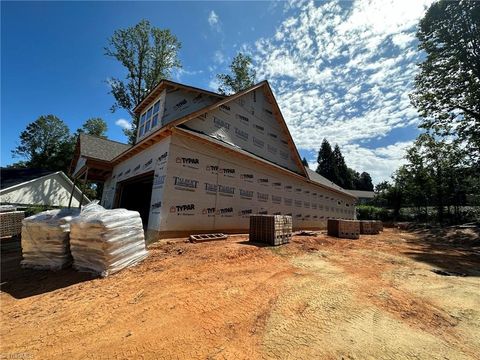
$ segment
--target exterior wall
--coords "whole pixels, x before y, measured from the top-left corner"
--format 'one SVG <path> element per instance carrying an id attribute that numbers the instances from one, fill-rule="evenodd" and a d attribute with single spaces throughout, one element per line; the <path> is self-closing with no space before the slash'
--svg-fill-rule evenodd
<path id="1" fill-rule="evenodd" d="M 266 98 L 262 89 L 257 89 L 246 94 L 241 97 L 195 119 L 188 121 L 184 126 L 237 146 L 244 150 L 292 171 L 302 174 L 302 170 L 294 159 L 292 150 L 288 145 L 288 139 L 287 135 L 272 112 L 272 106 Z"/>
<path id="2" fill-rule="evenodd" d="M 169 232 L 220 230 L 247 230 L 249 225 L 249 215 L 253 213 L 284 214 L 292 215 L 294 228 L 324 228 L 328 218 L 338 218 L 353 219 L 355 215 L 354 199 L 345 195 L 334 192 L 287 174 L 280 170 L 276 171 L 247 161 L 229 153 L 221 153 L 211 145 L 191 140 L 178 135 L 173 135 L 170 146 L 161 210 L 162 217 L 160 233 Z"/>
<path id="3" fill-rule="evenodd" d="M 158 102 L 160 103 L 159 110 L 159 118 L 156 126 L 155 126 L 145 133 L 140 133 L 141 125 L 138 130 L 137 139 L 141 139 L 163 126 L 173 121 L 214 103 L 218 98 L 201 93 L 190 92 L 180 89 L 167 89 L 162 92 L 140 116 L 140 125 L 142 124 L 142 117 L 152 109 L 152 115 L 154 105 Z"/>
<path id="4" fill-rule="evenodd" d="M 63 207 L 67 207 L 69 203 L 72 184 L 68 182 L 59 174 L 54 174 L 23 184 L 25 185 L 2 190 L 0 197 L 0 203 L 6 203 L 24 205 L 43 205 Z M 77 189 L 74 193 L 72 204 L 73 207 L 78 207 L 81 196 L 81 192 Z"/>
<path id="5" fill-rule="evenodd" d="M 170 138 L 166 138 L 151 147 L 127 160 L 117 165 L 112 172 L 112 177 L 105 182 L 101 205 L 107 208 L 113 208 L 117 186 L 118 183 L 133 177 L 152 171 L 154 171 L 154 179 L 152 193 L 149 219 L 148 224 L 148 228 L 156 231 L 160 230 L 162 218 L 161 207 L 164 188 L 164 183 L 166 175 L 166 166 L 168 157 Z"/>

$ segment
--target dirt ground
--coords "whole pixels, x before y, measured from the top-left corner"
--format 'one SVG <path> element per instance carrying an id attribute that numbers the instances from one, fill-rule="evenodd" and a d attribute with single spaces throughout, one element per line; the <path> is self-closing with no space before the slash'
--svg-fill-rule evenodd
<path id="1" fill-rule="evenodd" d="M 12 251 L 2 251 L 1 336 L 0 358 L 15 359 L 474 359 L 480 359 L 480 243 L 478 234 L 469 230 L 437 233 L 427 232 L 408 232 L 386 228 L 382 235 L 362 236 L 360 240 L 344 240 L 328 237 L 321 233 L 317 236 L 295 236 L 290 244 L 275 248 L 249 244 L 246 236 L 231 236 L 225 241 L 193 244 L 176 239 L 151 246 L 149 258 L 139 265 L 103 279 L 70 270 L 55 272 L 23 270 L 18 267 L 19 253 Z"/>

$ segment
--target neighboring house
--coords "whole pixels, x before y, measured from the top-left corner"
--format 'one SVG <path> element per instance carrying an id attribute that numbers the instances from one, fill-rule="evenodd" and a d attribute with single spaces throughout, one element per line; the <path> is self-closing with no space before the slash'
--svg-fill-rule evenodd
<path id="1" fill-rule="evenodd" d="M 73 183 L 62 171 L 55 171 L 40 169 L 16 168 L 0 168 L 0 204 L 28 205 L 44 205 L 56 207 L 68 207 Z M 82 195 L 81 190 L 75 186 L 71 205 L 78 208 Z M 83 195 L 83 204 L 89 203 L 89 199 Z"/>
<path id="2" fill-rule="evenodd" d="M 287 214 L 292 216 L 295 229 L 324 228 L 328 218 L 354 219 L 356 196 L 304 167 L 268 82 L 264 81 L 245 90 L 227 97 L 208 91 L 164 80 L 134 109 L 140 120 L 137 135 L 137 142 L 133 147 L 98 138 L 94 140 L 80 135 L 71 168 L 75 178 L 104 181 L 102 205 L 107 208 L 125 207 L 140 212 L 150 241 L 163 237 L 192 233 L 216 231 L 229 232 L 245 232 L 249 228 L 249 214 Z"/>
<path id="3" fill-rule="evenodd" d="M 357 204 L 370 204 L 375 196 L 375 192 L 373 191 L 350 190 L 349 190 L 347 190 L 358 198 Z"/>

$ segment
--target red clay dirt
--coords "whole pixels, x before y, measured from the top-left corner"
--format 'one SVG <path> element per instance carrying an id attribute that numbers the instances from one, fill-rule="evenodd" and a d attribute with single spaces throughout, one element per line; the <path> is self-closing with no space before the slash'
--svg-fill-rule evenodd
<path id="1" fill-rule="evenodd" d="M 193 244 L 181 239 L 165 241 L 151 246 L 149 258 L 139 265 L 103 279 L 69 269 L 56 272 L 25 270 L 19 268 L 19 254 L 12 252 L 2 252 L 1 335 L 0 355 L 5 358 L 42 359 L 363 359 L 478 359 L 480 352 L 480 262 L 478 233 L 437 234 L 386 229 L 381 235 L 362 236 L 359 240 L 334 239 L 323 234 L 316 236 L 294 236 L 290 244 L 278 247 L 266 247 L 247 243 L 247 236 L 230 236 L 228 240 Z M 467 276 L 440 276 L 433 269 L 445 271 L 449 274 Z"/>

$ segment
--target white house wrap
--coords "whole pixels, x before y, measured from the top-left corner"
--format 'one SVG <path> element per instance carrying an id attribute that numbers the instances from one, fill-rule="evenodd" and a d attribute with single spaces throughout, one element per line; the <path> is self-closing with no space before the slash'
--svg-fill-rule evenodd
<path id="1" fill-rule="evenodd" d="M 140 212 L 149 241 L 182 233 L 248 231 L 250 214 L 292 215 L 293 228 L 325 228 L 327 219 L 332 218 L 355 219 L 355 196 L 303 166 L 297 150 L 268 83 L 262 82 L 248 89 L 228 97 L 169 81 L 162 81 L 135 110 L 141 121 L 137 136 L 137 144 L 117 155 L 112 154 L 109 161 L 100 168 L 90 159 L 84 167 L 103 175 L 105 182 L 102 203 L 106 208 L 123 207 Z"/>

